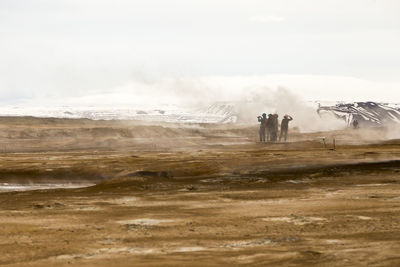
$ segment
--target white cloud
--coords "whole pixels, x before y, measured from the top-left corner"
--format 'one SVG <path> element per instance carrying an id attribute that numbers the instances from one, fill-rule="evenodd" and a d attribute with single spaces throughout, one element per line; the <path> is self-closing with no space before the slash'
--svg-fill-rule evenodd
<path id="1" fill-rule="evenodd" d="M 253 16 L 249 18 L 249 21 L 257 23 L 277 23 L 282 22 L 286 20 L 284 17 L 274 15 L 271 15 L 267 16 Z"/>

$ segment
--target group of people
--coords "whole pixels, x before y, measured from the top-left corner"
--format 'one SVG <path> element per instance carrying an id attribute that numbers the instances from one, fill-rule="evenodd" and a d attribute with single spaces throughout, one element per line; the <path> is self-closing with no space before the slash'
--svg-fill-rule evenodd
<path id="1" fill-rule="evenodd" d="M 258 116 L 258 120 L 260 123 L 260 127 L 259 132 L 260 142 L 267 142 L 265 141 L 275 142 L 278 140 L 279 124 L 278 118 L 278 114 L 269 114 L 267 119 L 267 117 L 266 113 L 263 113 L 262 116 Z M 288 128 L 289 122 L 294 119 L 289 115 L 285 115 L 281 122 L 280 126 L 280 130 L 279 141 L 280 142 L 283 136 L 285 142 L 286 142 L 288 133 Z"/>

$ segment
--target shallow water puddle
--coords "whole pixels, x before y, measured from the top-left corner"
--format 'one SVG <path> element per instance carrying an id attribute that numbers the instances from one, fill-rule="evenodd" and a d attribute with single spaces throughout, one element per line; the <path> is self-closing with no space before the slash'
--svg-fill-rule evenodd
<path id="1" fill-rule="evenodd" d="M 360 187 L 367 187 L 382 186 L 386 186 L 390 184 L 381 184 L 377 183 L 375 184 L 361 184 L 355 185 L 353 186 Z"/>
<path id="2" fill-rule="evenodd" d="M 366 216 L 352 215 L 347 215 L 347 217 L 351 217 L 356 218 L 360 220 L 373 220 L 373 218 L 371 217 Z"/>
<path id="3" fill-rule="evenodd" d="M 162 219 L 157 219 L 144 218 L 140 219 L 128 220 L 118 221 L 118 223 L 123 224 L 132 225 L 149 226 L 158 225 L 160 224 L 174 222 L 174 220 Z"/>
<path id="4" fill-rule="evenodd" d="M 204 247 L 203 247 L 179 247 L 181 248 L 174 249 L 173 252 L 190 252 L 203 251 L 208 249 Z"/>
<path id="5" fill-rule="evenodd" d="M 263 221 L 274 222 L 281 222 L 292 223 L 296 225 L 303 225 L 313 223 L 320 223 L 324 221 L 326 221 L 326 219 L 318 217 L 313 217 L 293 216 L 289 216 L 287 217 L 276 217 L 262 218 Z"/>
<path id="6" fill-rule="evenodd" d="M 1 184 L 0 185 L 0 192 L 4 192 L 23 191 L 39 190 L 52 189 L 61 189 L 82 188 L 92 186 L 95 184 L 42 184 L 15 184 L 3 183 Z"/>
<path id="7" fill-rule="evenodd" d="M 82 207 L 74 208 L 74 210 L 79 211 L 98 211 L 103 209 L 99 207 L 89 206 L 86 206 Z"/>
<path id="8" fill-rule="evenodd" d="M 246 248 L 251 247 L 260 246 L 268 244 L 271 244 L 272 242 L 270 239 L 266 238 L 262 239 L 246 241 L 240 241 L 228 244 L 226 244 L 221 247 L 225 248 Z"/>
<path id="9" fill-rule="evenodd" d="M 108 257 L 112 255 L 127 254 L 152 254 L 161 253 L 161 250 L 151 249 L 147 249 L 132 247 L 122 247 L 118 248 L 104 248 L 93 251 L 88 253 L 82 254 L 68 254 L 56 256 L 55 259 L 59 260 L 78 259 L 87 259 L 100 258 L 104 258 Z"/>
<path id="10" fill-rule="evenodd" d="M 87 253 L 77 254 L 68 254 L 60 255 L 53 258 L 59 260 L 76 259 L 84 259 L 105 258 L 109 257 L 113 255 L 130 254 L 142 255 L 151 254 L 157 254 L 180 253 L 185 253 L 205 251 L 210 251 L 232 249 L 237 249 L 267 245 L 273 242 L 269 239 L 266 238 L 264 239 L 245 241 L 240 241 L 233 243 L 225 244 L 221 246 L 211 247 L 194 246 L 176 247 L 165 247 L 151 248 L 129 247 L 116 247 L 104 248 L 93 250 Z"/>
<path id="11" fill-rule="evenodd" d="M 305 180 L 289 180 L 281 182 L 283 183 L 287 183 L 300 184 L 308 184 L 309 182 Z"/>
<path id="12" fill-rule="evenodd" d="M 177 253 L 194 252 L 208 250 L 207 248 L 203 247 L 179 247 L 170 249 L 158 248 L 150 248 L 128 247 L 113 247 L 109 248 L 103 248 L 92 251 L 87 253 L 77 254 L 66 254 L 53 257 L 57 260 L 80 259 L 85 259 L 104 258 L 109 257 L 113 255 L 130 254 L 140 254 L 138 255 L 155 254 Z"/>

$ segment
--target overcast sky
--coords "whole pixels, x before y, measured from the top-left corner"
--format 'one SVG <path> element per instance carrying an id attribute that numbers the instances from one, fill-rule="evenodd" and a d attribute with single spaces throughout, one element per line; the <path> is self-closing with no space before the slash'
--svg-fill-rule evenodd
<path id="1" fill-rule="evenodd" d="M 85 104 L 102 104 L 108 101 L 117 104 L 121 102 L 129 104 L 129 97 L 140 94 L 156 99 L 160 96 L 180 97 L 182 90 L 184 95 L 190 95 L 193 89 L 196 93 L 205 92 L 208 97 L 214 93 L 216 100 L 229 100 L 229 91 L 236 95 L 253 88 L 275 88 L 282 86 L 291 90 L 305 99 L 326 100 L 381 100 L 400 103 L 400 0 L 161 0 L 108 0 L 0 0 L 0 103 L 7 104 L 29 103 L 38 105 L 42 103 L 67 104 L 85 99 Z M 94 103 L 87 100 L 96 99 Z"/>

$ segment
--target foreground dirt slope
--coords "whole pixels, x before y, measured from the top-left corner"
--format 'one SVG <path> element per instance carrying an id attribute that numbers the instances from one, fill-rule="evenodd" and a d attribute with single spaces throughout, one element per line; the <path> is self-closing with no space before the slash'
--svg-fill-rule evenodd
<path id="1" fill-rule="evenodd" d="M 227 265 L 282 266 L 399 266 L 400 260 L 400 145 L 393 141 L 377 144 L 352 145 L 339 143 L 336 150 L 325 149 L 320 141 L 299 139 L 291 144 L 268 144 L 242 143 L 248 137 L 240 134 L 233 140 L 230 131 L 220 133 L 219 138 L 204 136 L 191 147 L 174 146 L 172 140 L 169 147 L 140 146 L 122 149 L 118 147 L 105 149 L 48 149 L 43 144 L 38 151 L 9 152 L 0 154 L 0 183 L 82 182 L 98 184 L 87 188 L 7 192 L 0 193 L 0 265 L 13 266 L 203 266 Z M 191 136 L 183 137 L 180 144 L 191 142 Z M 76 143 L 82 144 L 78 135 Z"/>

